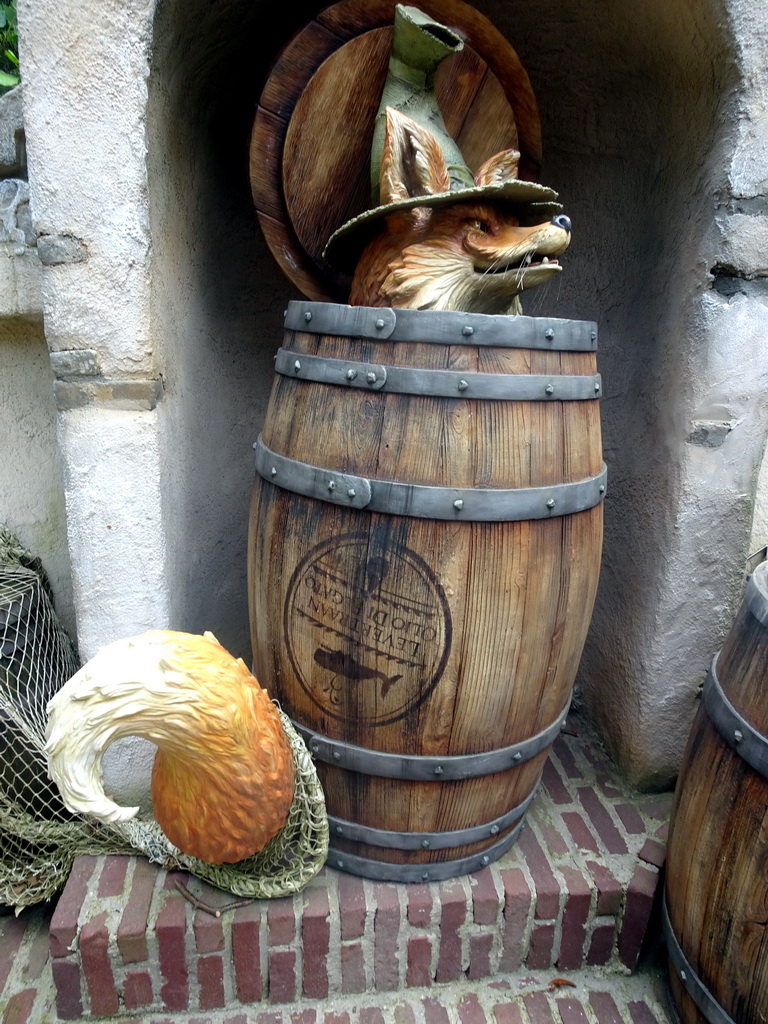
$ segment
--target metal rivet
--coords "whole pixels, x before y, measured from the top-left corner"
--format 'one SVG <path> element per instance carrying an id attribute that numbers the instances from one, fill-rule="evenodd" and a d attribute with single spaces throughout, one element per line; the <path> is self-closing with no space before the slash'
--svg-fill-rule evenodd
<path id="1" fill-rule="evenodd" d="M 444 770 L 442 766 L 439 765 L 434 768 L 434 774 L 438 775 L 442 774 Z"/>
<path id="2" fill-rule="evenodd" d="M 499 825 L 492 825 L 490 829 L 490 834 L 493 835 L 497 834 L 500 830 L 500 829 Z"/>
<path id="3" fill-rule="evenodd" d="M 335 482 L 332 480 L 328 482 L 327 487 L 329 491 L 333 491 L 334 490 L 336 486 Z"/>
<path id="4" fill-rule="evenodd" d="M 682 981 L 686 981 L 687 980 L 687 976 L 685 971 L 684 970 L 680 970 L 680 977 Z"/>
<path id="5" fill-rule="evenodd" d="M 522 753 L 518 751 L 513 756 L 513 761 L 518 762 L 522 759 Z"/>
<path id="6" fill-rule="evenodd" d="M 545 390 L 546 394 L 551 395 L 554 393 L 554 387 L 552 384 L 548 384 L 545 388 Z"/>
<path id="7" fill-rule="evenodd" d="M 315 744 L 310 746 L 310 750 L 313 755 L 317 755 L 318 754 L 320 749 L 319 745 Z"/>
<path id="8" fill-rule="evenodd" d="M 457 387 L 459 391 L 464 391 L 468 389 L 469 385 L 467 381 L 462 378 L 458 383 Z"/>
<path id="9" fill-rule="evenodd" d="M 306 311 L 304 314 L 304 318 L 307 322 L 311 321 L 312 317 L 312 313 L 310 311 Z"/>
<path id="10" fill-rule="evenodd" d="M 354 498 L 356 496 L 356 492 L 354 488 L 349 488 L 347 492 L 347 493 L 350 498 Z"/>
<path id="11" fill-rule="evenodd" d="M 545 338 L 548 340 L 552 340 L 554 337 L 554 330 L 550 328 L 545 331 Z"/>
<path id="12" fill-rule="evenodd" d="M 343 835 L 343 830 L 342 826 L 338 825 L 335 828 L 335 833 L 338 835 Z"/>
<path id="13" fill-rule="evenodd" d="M 481 859 L 481 863 L 485 866 L 487 866 L 490 862 L 490 858 L 488 855 L 484 855 Z"/>
<path id="14" fill-rule="evenodd" d="M 430 841 L 426 839 L 422 839 L 421 844 L 422 848 L 426 849 L 430 847 Z"/>
<path id="15" fill-rule="evenodd" d="M 591 334 L 591 340 L 596 342 L 597 334 L 595 331 L 592 331 Z"/>
<path id="16" fill-rule="evenodd" d="M 357 375 L 357 370 L 353 369 L 348 369 L 346 372 L 346 378 L 349 380 L 354 380 Z"/>
<path id="17" fill-rule="evenodd" d="M 595 392 L 599 392 L 601 386 L 599 382 L 595 382 L 594 387 Z"/>
<path id="18" fill-rule="evenodd" d="M 283 317 L 285 318 L 287 315 L 287 309 L 283 311 Z"/>
<path id="19" fill-rule="evenodd" d="M 429 873 L 430 872 L 426 871 L 422 873 L 421 877 L 424 881 L 428 881 L 430 877 Z"/>
<path id="20" fill-rule="evenodd" d="M 737 744 L 743 740 L 743 735 L 742 731 L 738 729 L 734 731 L 734 739 Z"/>
<path id="21" fill-rule="evenodd" d="M 382 319 L 377 319 L 375 322 L 375 326 L 378 330 L 383 329 L 385 325 L 385 321 Z"/>
<path id="22" fill-rule="evenodd" d="M 372 384 L 376 382 L 376 374 L 372 371 L 367 373 L 366 379 L 369 384 Z"/>
<path id="23" fill-rule="evenodd" d="M 474 328 L 466 324 L 462 329 L 462 334 L 465 336 L 471 336 L 474 332 Z"/>
<path id="24" fill-rule="evenodd" d="M 604 484 L 600 484 L 602 485 L 599 485 L 599 493 L 604 493 L 606 489 Z"/>
<path id="25" fill-rule="evenodd" d="M 337 761 L 341 760 L 341 753 L 338 751 L 334 750 L 332 754 L 333 760 Z"/>
<path id="26" fill-rule="evenodd" d="M 458 511 L 462 510 L 464 503 L 462 499 L 456 499 L 453 503 L 453 507 Z"/>
<path id="27" fill-rule="evenodd" d="M 539 796 L 539 792 L 537 791 L 536 791 L 533 793 L 532 800 L 537 800 Z"/>
<path id="28" fill-rule="evenodd" d="M 274 477 L 276 476 L 278 471 L 277 471 L 276 467 L 272 467 L 271 470 L 271 476 Z"/>
<path id="29" fill-rule="evenodd" d="M 295 360 L 294 364 L 293 365 L 294 372 L 298 373 L 299 372 L 301 368 L 301 364 L 299 360 Z"/>
<path id="30" fill-rule="evenodd" d="M 561 722 L 559 727 L 561 731 L 565 730 L 567 725 L 567 720 L 565 719 Z"/>
<path id="31" fill-rule="evenodd" d="M 336 867 L 342 870 L 344 869 L 345 863 L 343 860 L 339 859 L 338 858 L 335 862 Z"/>
<path id="32" fill-rule="evenodd" d="M 555 507 L 556 503 L 555 499 L 550 498 L 547 502 L 546 505 L 548 509 L 552 509 Z"/>

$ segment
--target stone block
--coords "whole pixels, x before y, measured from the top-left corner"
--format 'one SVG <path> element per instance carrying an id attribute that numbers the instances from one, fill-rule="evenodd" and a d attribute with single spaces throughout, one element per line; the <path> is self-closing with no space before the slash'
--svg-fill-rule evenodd
<path id="1" fill-rule="evenodd" d="M 0 96 L 0 177 L 26 176 L 26 148 L 22 104 L 23 86 L 19 85 Z"/>

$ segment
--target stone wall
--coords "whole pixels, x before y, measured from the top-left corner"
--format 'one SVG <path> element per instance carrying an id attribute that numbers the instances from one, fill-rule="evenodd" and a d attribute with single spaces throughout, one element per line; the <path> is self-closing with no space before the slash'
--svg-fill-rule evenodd
<path id="1" fill-rule="evenodd" d="M 614 755 L 635 780 L 650 787 L 668 785 L 675 774 L 695 706 L 697 689 L 738 605 L 749 544 L 756 476 L 766 439 L 765 264 L 765 146 L 764 90 L 765 26 L 763 8 L 754 3 L 652 3 L 640 5 L 591 3 L 539 4 L 524 11 L 506 4 L 501 25 L 518 47 L 541 105 L 546 180 L 559 188 L 574 222 L 574 238 L 555 305 L 563 315 L 596 319 L 600 326 L 600 368 L 604 376 L 603 427 L 609 486 L 601 586 L 580 676 L 583 699 Z M 541 304 L 550 312 L 550 295 Z"/>
<path id="2" fill-rule="evenodd" d="M 51 581 L 60 619 L 74 638 L 76 627 L 72 596 L 61 459 L 56 440 L 56 411 L 53 393 L 53 377 L 43 325 L 41 284 L 42 270 L 30 217 L 23 141 L 22 90 L 18 88 L 0 97 L 0 467 L 0 522 L 6 525 L 33 554 L 41 558 Z"/>

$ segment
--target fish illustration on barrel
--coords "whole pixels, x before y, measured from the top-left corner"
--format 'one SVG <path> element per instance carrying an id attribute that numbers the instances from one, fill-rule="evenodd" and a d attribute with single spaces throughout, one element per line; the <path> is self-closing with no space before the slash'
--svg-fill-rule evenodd
<path id="1" fill-rule="evenodd" d="M 334 677 L 341 676 L 353 682 L 358 682 L 370 680 L 379 680 L 381 684 L 381 696 L 385 697 L 392 685 L 399 680 L 403 678 L 402 674 L 387 676 L 384 672 L 369 668 L 341 650 L 330 649 L 326 647 L 318 647 L 313 654 L 314 660 L 320 667 L 333 673 Z"/>

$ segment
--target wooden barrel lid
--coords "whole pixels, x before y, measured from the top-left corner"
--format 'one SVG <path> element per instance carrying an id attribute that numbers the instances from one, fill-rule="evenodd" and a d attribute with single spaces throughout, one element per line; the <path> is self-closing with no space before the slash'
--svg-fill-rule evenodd
<path id="1" fill-rule="evenodd" d="M 386 78 L 396 0 L 343 0 L 319 13 L 283 50 L 272 68 L 257 109 L 250 147 L 250 174 L 255 207 L 267 243 L 282 270 L 306 297 L 318 301 L 346 301 L 351 279 L 331 268 L 322 258 L 322 250 L 335 229 L 370 206 L 370 147 L 374 119 Z M 443 61 L 436 76 L 436 91 L 447 128 L 456 139 L 469 167 L 475 171 L 485 159 L 505 148 L 516 147 L 521 151 L 520 178 L 538 180 L 541 156 L 539 112 L 528 77 L 511 45 L 484 16 L 461 0 L 419 0 L 420 9 L 457 32 L 465 41 L 464 51 Z"/>

